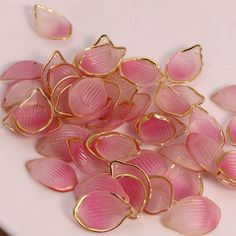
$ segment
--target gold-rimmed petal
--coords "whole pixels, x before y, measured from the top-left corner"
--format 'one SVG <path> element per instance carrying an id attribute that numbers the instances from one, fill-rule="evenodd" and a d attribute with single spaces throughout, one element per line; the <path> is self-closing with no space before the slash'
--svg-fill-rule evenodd
<path id="1" fill-rule="evenodd" d="M 78 201 L 73 211 L 74 218 L 78 223 L 86 229 L 95 232 L 105 232 L 110 231 L 114 229 L 119 226 L 122 222 L 132 214 L 133 210 L 131 205 L 125 200 L 119 196 L 113 193 L 110 193 L 106 191 L 95 191 L 81 197 Z M 113 222 L 114 217 L 116 217 L 115 221 Z"/>
<path id="2" fill-rule="evenodd" d="M 158 86 L 154 94 L 154 101 L 156 105 L 159 109 L 165 113 L 181 117 L 181 116 L 185 116 L 190 113 L 192 108 L 196 105 L 200 105 L 204 102 L 205 98 L 205 97 L 196 91 L 196 90 L 189 86 L 183 85 L 169 85 L 165 82 L 161 81 Z"/>
<path id="3" fill-rule="evenodd" d="M 17 126 L 22 132 L 25 132 L 31 134 L 35 134 L 40 132 L 46 129 L 51 123 L 53 119 L 54 115 L 53 107 L 52 106 L 49 100 L 45 94 L 44 93 L 42 89 L 38 88 L 33 90 L 31 94 L 23 101 L 20 103 L 16 111 L 15 112 L 14 119 Z M 32 113 L 31 116 L 30 118 L 30 113 Z"/>
<path id="4" fill-rule="evenodd" d="M 235 116 L 232 118 L 231 119 L 227 126 L 226 133 L 227 137 L 229 141 L 232 146 L 236 146 L 236 118 Z"/>
<path id="5" fill-rule="evenodd" d="M 156 82 L 164 79 L 164 75 L 161 71 L 160 65 L 152 60 L 147 58 L 143 58 L 142 57 L 138 58 L 132 58 L 123 60 L 121 64 L 119 66 L 120 73 L 122 77 L 124 77 L 130 81 L 142 87 L 148 87 L 152 86 Z"/>
<path id="6" fill-rule="evenodd" d="M 109 44 L 113 46 L 114 46 L 114 45 L 108 35 L 104 34 L 102 35 L 101 35 L 95 43 L 94 46 L 98 46 L 102 45 Z"/>
<path id="7" fill-rule="evenodd" d="M 183 50 L 177 53 L 170 58 L 166 66 L 165 71 L 167 77 L 171 82 L 176 83 L 185 83 L 190 82 L 196 79 L 201 72 L 203 65 L 203 56 L 202 47 L 199 45 L 195 45 L 191 47 Z"/>
<path id="8" fill-rule="evenodd" d="M 63 40 L 67 39 L 71 36 L 72 32 L 72 26 L 71 24 L 66 17 L 51 9 L 47 7 L 40 4 L 36 4 L 34 7 L 34 13 L 36 29 L 39 34 L 49 39 L 58 40 Z"/>

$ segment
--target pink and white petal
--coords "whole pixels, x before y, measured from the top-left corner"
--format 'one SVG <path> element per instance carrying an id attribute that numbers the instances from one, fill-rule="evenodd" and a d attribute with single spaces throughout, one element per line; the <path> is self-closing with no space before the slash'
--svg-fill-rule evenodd
<path id="1" fill-rule="evenodd" d="M 235 189 L 236 187 L 236 181 L 232 179 L 221 171 L 219 171 L 216 176 L 217 180 L 225 186 L 231 189 Z"/>
<path id="2" fill-rule="evenodd" d="M 141 181 L 144 185 L 146 190 L 147 198 L 146 205 L 151 195 L 151 185 L 150 180 L 147 174 L 139 167 L 133 164 L 119 161 L 113 161 L 110 165 L 110 169 L 112 177 L 115 178 L 119 176 L 127 175 L 131 175 L 136 177 L 141 180 Z"/>
<path id="3" fill-rule="evenodd" d="M 99 158 L 106 161 L 111 162 L 115 160 L 127 161 L 135 157 L 140 151 L 141 143 L 133 138 L 129 136 L 122 133 L 114 132 L 106 132 L 108 133 L 104 133 L 98 134 L 96 139 L 95 140 L 95 149 L 98 154 Z"/>
<path id="4" fill-rule="evenodd" d="M 100 110 L 101 109 L 107 104 L 107 93 L 104 84 L 103 80 L 98 78 L 87 78 L 79 81 L 73 84 L 70 89 L 68 98 L 70 107 L 75 116 L 84 116 L 89 115 Z"/>
<path id="5" fill-rule="evenodd" d="M 143 116 L 139 119 L 137 121 L 135 125 L 138 133 L 141 138 L 147 141 L 157 145 L 161 145 L 167 142 L 173 138 L 176 134 L 176 129 L 174 125 L 169 119 L 164 116 L 160 115 L 156 113 L 150 113 L 144 116 Z"/>
<path id="6" fill-rule="evenodd" d="M 96 41 L 94 45 L 97 46 L 109 44 L 113 46 L 114 46 L 111 40 L 108 35 L 104 34 L 105 35 L 101 35 L 97 41 Z"/>
<path id="7" fill-rule="evenodd" d="M 142 87 L 147 87 L 151 86 L 158 81 L 162 79 L 163 79 L 164 75 L 162 74 L 160 70 L 160 66 L 153 61 L 145 58 L 137 58 L 135 59 L 128 59 L 123 61 L 120 66 L 121 75 L 123 76 L 134 83 Z"/>
<path id="8" fill-rule="evenodd" d="M 151 96 L 149 94 L 145 93 L 136 93 L 133 97 L 131 103 L 132 101 L 132 108 L 129 113 L 125 118 L 126 121 L 129 122 L 136 119 L 141 116 L 146 112 L 149 107 L 151 103 Z"/>
<path id="9" fill-rule="evenodd" d="M 100 160 L 94 155 L 91 154 L 86 147 L 81 139 L 77 138 L 70 138 L 66 141 L 68 142 L 68 147 L 71 158 L 74 163 L 79 170 L 87 174 L 101 173 L 102 172 L 109 171 L 109 169 L 107 165 L 104 161 Z"/>
<path id="10" fill-rule="evenodd" d="M 175 164 L 179 165 L 180 166 L 196 172 L 201 172 L 205 170 L 193 159 L 193 158 L 189 152 L 185 144 L 171 144 L 160 149 L 162 150 L 158 151 L 166 158 Z"/>
<path id="11" fill-rule="evenodd" d="M 128 196 L 130 200 L 129 202 L 133 209 L 133 212 L 131 216 L 130 214 L 130 218 L 134 219 L 139 217 L 139 215 L 143 210 L 147 202 L 147 195 L 145 186 L 143 182 L 137 177 L 133 175 L 128 174 L 125 174 L 115 177 L 118 181 Z"/>
<path id="12" fill-rule="evenodd" d="M 48 73 L 50 68 L 58 64 L 67 63 L 62 55 L 59 51 L 54 51 L 50 56 L 46 63 L 44 64 L 41 76 L 42 84 L 45 91 L 49 94 L 50 94 L 49 81 L 49 73 Z"/>
<path id="13" fill-rule="evenodd" d="M 96 191 L 88 194 L 80 198 L 77 203 L 73 211 L 74 217 L 78 223 L 86 229 L 91 231 L 98 232 L 106 232 L 116 228 L 128 217 L 132 214 L 132 208 L 130 204 L 118 196 L 114 194 L 110 193 L 106 191 Z"/>
<path id="14" fill-rule="evenodd" d="M 9 67 L 8 67 L 6 71 L 1 75 L 0 80 L 28 80 L 26 79 L 35 80 L 40 79 L 43 66 L 41 63 L 34 61 L 29 60 L 25 60 L 23 61 L 19 61 L 13 64 Z"/>
<path id="15" fill-rule="evenodd" d="M 17 104 L 25 99 L 31 94 L 33 90 L 37 88 L 41 88 L 41 84 L 39 80 L 22 80 L 18 81 L 18 80 L 9 84 L 6 89 L 3 100 L 2 105 L 2 107 L 7 108 Z"/>
<path id="16" fill-rule="evenodd" d="M 211 96 L 211 100 L 218 105 L 224 109 L 234 112 L 236 112 L 236 106 L 235 102 L 236 96 L 236 85 L 231 85 L 226 87 L 225 87 L 216 92 Z"/>
<path id="17" fill-rule="evenodd" d="M 119 196 L 124 199 L 128 202 L 130 201 L 129 197 L 122 187 L 118 180 L 113 178 L 108 174 L 96 174 L 91 176 L 90 176 L 76 186 L 74 190 L 74 194 L 76 199 L 77 200 L 83 196 L 90 193 L 90 192 L 99 191 L 106 191 L 110 193 L 112 193 Z"/>
<path id="18" fill-rule="evenodd" d="M 178 83 L 192 82 L 200 73 L 203 65 L 203 60 L 202 49 L 200 45 L 195 45 L 190 48 L 189 48 L 177 53 L 170 58 L 165 70 L 166 73 L 168 78 L 171 82 Z"/>
<path id="19" fill-rule="evenodd" d="M 200 197 L 192 196 L 181 200 L 172 207 L 172 209 L 165 214 L 162 222 L 165 226 L 185 235 L 200 235 L 205 234 L 213 230 L 217 226 L 220 219 L 221 213 L 219 208 L 214 202 L 209 199 L 205 197 Z"/>
<path id="20" fill-rule="evenodd" d="M 62 40 L 66 39 L 70 37 L 72 33 L 72 26 L 71 24 L 66 17 L 60 14 L 53 10 L 39 4 L 38 4 L 34 6 L 34 10 L 36 27 L 37 32 L 41 35 L 47 38 L 55 40 Z"/>
<path id="21" fill-rule="evenodd" d="M 52 158 L 42 158 L 38 159 L 32 160 L 26 163 L 26 166 L 31 176 L 37 181 L 49 188 L 57 191 L 64 192 L 69 191 L 73 189 L 77 183 L 77 178 L 75 173 L 73 169 L 65 162 L 64 161 Z"/>
<path id="22" fill-rule="evenodd" d="M 230 121 L 227 127 L 227 133 L 226 131 L 228 139 L 230 141 L 231 145 L 236 146 L 236 117 L 233 117 Z"/>
<path id="23" fill-rule="evenodd" d="M 120 63 L 126 51 L 126 49 L 122 47 L 115 47 L 109 44 L 104 44 L 106 45 L 94 46 L 86 49 L 76 57 L 75 62 L 79 69 L 87 75 L 98 76 L 105 76 L 111 73 L 116 70 Z"/>
<path id="24" fill-rule="evenodd" d="M 178 201 L 189 196 L 198 196 L 202 195 L 203 191 L 203 181 L 201 177 L 198 173 L 188 170 L 185 168 L 175 165 L 174 165 L 166 172 L 165 177 L 172 183 L 174 191 L 175 200 Z"/>
<path id="25" fill-rule="evenodd" d="M 226 177 L 228 177 L 230 181 L 234 182 L 236 185 L 236 151 L 230 151 L 226 152 L 218 159 L 218 163 L 219 171 L 223 173 Z"/>
<path id="26" fill-rule="evenodd" d="M 166 173 L 167 169 L 167 165 L 166 161 L 163 156 L 161 156 L 158 152 L 150 150 L 141 150 L 137 157 L 127 162 L 133 164 L 141 168 L 148 176 L 157 175 L 163 175 Z"/>
<path id="27" fill-rule="evenodd" d="M 32 92 L 18 107 L 15 113 L 14 119 L 19 129 L 28 133 L 34 134 L 39 132 L 43 130 L 49 126 L 53 118 L 53 110 L 52 106 L 50 102 L 44 93 L 41 89 L 36 89 L 32 91 Z"/>
<path id="28" fill-rule="evenodd" d="M 50 134 L 45 138 L 40 140 L 38 144 L 37 145 L 37 150 L 41 155 L 50 157 L 54 157 L 67 161 L 71 161 L 71 157 L 68 148 L 67 143 L 67 139 L 70 138 L 77 137 L 84 141 L 86 139 L 87 139 L 90 134 L 91 133 L 87 130 L 76 125 L 68 124 L 63 124 L 59 129 L 54 132 Z"/>
<path id="29" fill-rule="evenodd" d="M 78 69 L 74 66 L 70 64 L 66 63 L 62 63 L 62 64 L 55 65 L 50 68 L 48 72 L 49 81 L 48 81 L 51 92 L 57 84 L 59 82 L 63 79 L 69 76 L 79 76 L 79 74 Z"/>
<path id="30" fill-rule="evenodd" d="M 174 193 L 172 185 L 170 181 L 164 177 L 160 176 L 152 176 L 150 178 L 152 190 L 152 195 L 149 201 L 147 206 L 145 207 L 144 211 L 149 214 L 158 214 L 162 212 L 166 211 L 171 208 L 174 198 Z"/>
<path id="31" fill-rule="evenodd" d="M 201 107 L 200 106 L 196 106 L 192 111 L 192 112 L 189 119 L 188 126 L 188 132 L 189 134 L 194 133 L 201 133 L 201 134 L 213 139 L 221 145 L 223 146 L 225 141 L 224 133 L 221 127 L 218 122 L 214 117 Z"/>
<path id="32" fill-rule="evenodd" d="M 214 140 L 206 136 L 199 133 L 191 133 L 188 137 L 186 143 L 188 149 L 190 153 L 193 158 L 202 168 L 211 173 L 215 174 L 218 172 L 218 168 L 216 162 L 217 159 L 222 156 L 223 152 L 223 150 L 221 146 Z"/>

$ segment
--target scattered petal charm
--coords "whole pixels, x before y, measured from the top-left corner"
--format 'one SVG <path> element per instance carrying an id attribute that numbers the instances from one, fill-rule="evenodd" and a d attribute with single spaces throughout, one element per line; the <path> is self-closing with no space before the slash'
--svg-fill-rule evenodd
<path id="1" fill-rule="evenodd" d="M 230 121 L 227 127 L 227 136 L 231 144 L 231 145 L 236 146 L 236 117 L 233 117 Z"/>

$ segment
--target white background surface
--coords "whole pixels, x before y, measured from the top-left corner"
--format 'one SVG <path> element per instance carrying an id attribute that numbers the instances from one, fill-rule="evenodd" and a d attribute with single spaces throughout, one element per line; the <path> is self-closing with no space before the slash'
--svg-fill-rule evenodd
<path id="1" fill-rule="evenodd" d="M 235 78 L 236 63 L 235 59 L 236 51 L 236 2 L 232 0 L 199 0 L 195 1 L 187 0 L 121 0 L 117 1 L 113 0 L 44 0 L 40 2 L 62 13 L 69 18 L 73 25 L 73 34 L 70 40 L 61 42 L 48 40 L 40 37 L 33 31 L 32 7 L 35 2 L 30 0 L 0 0 L 0 70 L 3 71 L 10 63 L 23 59 L 32 59 L 44 62 L 53 49 L 60 49 L 67 59 L 72 59 L 78 50 L 95 42 L 99 35 L 105 33 L 109 35 L 115 44 L 126 46 L 128 50 L 127 56 L 140 56 L 152 58 L 164 66 L 167 58 L 177 50 L 199 43 L 203 46 L 205 66 L 199 80 L 192 84 L 196 89 L 207 97 L 206 101 L 203 107 L 207 109 L 225 126 L 231 114 L 220 109 L 209 100 L 209 94 L 222 86 L 236 83 Z M 37 154 L 34 149 L 34 140 L 26 138 L 20 138 L 13 135 L 1 126 L 0 131 L 0 225 L 12 235 L 21 236 L 48 236 L 55 235 L 59 236 L 96 235 L 82 229 L 72 218 L 72 208 L 74 204 L 72 193 L 60 194 L 46 189 L 35 183 L 28 175 L 23 165 L 28 159 L 36 158 Z M 219 226 L 210 235 L 218 236 L 235 235 L 236 229 L 235 219 L 236 215 L 236 191 L 227 189 L 209 178 L 205 183 L 204 195 L 215 201 L 220 207 L 222 211 L 222 216 Z M 140 219 L 134 221 L 128 220 L 117 229 L 105 235 L 110 236 L 122 235 L 137 236 L 149 235 L 174 236 L 178 234 L 161 226 L 159 216 L 150 216 L 142 215 Z M 0 93 L 3 88 L 0 84 Z M 0 111 L 1 117 L 4 112 Z"/>

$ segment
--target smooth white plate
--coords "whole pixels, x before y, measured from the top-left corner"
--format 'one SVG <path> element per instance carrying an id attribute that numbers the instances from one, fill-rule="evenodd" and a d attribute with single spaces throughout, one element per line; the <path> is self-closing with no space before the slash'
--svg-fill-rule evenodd
<path id="1" fill-rule="evenodd" d="M 199 43 L 203 46 L 205 65 L 203 72 L 198 80 L 192 84 L 196 89 L 207 97 L 204 107 L 218 119 L 225 128 L 231 114 L 220 109 L 209 100 L 209 95 L 214 91 L 222 86 L 236 83 L 235 73 L 236 37 L 236 2 L 232 0 L 223 1 L 213 0 L 200 0 L 196 1 L 182 0 L 177 1 L 165 0 L 147 0 L 143 1 L 131 0 L 71 0 L 67 1 L 63 0 L 45 0 L 40 2 L 62 13 L 70 19 L 73 25 L 73 34 L 72 39 L 65 41 L 51 41 L 40 37 L 33 31 L 32 8 L 34 1 L 28 0 L 1 0 L 0 21 L 0 70 L 2 71 L 13 62 L 23 59 L 33 59 L 44 62 L 53 50 L 58 49 L 71 61 L 77 51 L 93 43 L 101 34 L 106 33 L 112 38 L 115 44 L 127 46 L 127 56 L 141 56 L 153 58 L 164 66 L 167 58 L 177 50 Z M 38 156 L 34 148 L 34 140 L 26 138 L 20 138 L 13 135 L 1 125 L 0 130 L 0 225 L 11 235 L 22 236 L 48 236 L 55 235 L 59 236 L 96 235 L 82 229 L 73 219 L 72 210 L 74 203 L 72 193 L 62 194 L 50 191 L 34 182 L 25 171 L 24 163 L 28 160 Z M 233 235 L 236 231 L 235 219 L 236 215 L 236 191 L 230 190 L 219 184 L 212 179 L 206 179 L 204 195 L 215 201 L 220 207 L 222 211 L 222 216 L 219 226 L 210 235 L 218 236 L 227 235 Z M 137 236 L 150 235 L 174 236 L 178 234 L 161 226 L 159 216 L 151 216 L 143 215 L 137 220 L 128 220 L 117 229 L 106 234 L 110 236 L 131 235 Z M 2 95 L 2 84 L 0 84 L 0 92 Z M 1 109 L 0 113 L 1 117 L 3 113 Z"/>

